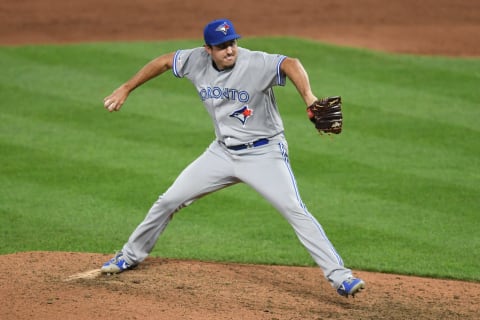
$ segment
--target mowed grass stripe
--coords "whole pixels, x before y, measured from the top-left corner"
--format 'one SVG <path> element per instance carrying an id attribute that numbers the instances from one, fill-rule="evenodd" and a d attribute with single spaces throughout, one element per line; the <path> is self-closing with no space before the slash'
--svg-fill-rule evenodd
<path id="1" fill-rule="evenodd" d="M 320 96 L 339 94 L 344 98 L 345 130 L 340 136 L 320 138 L 306 118 L 303 103 L 290 83 L 276 91 L 289 142 L 291 160 L 304 202 L 324 226 L 327 233 L 349 266 L 362 269 L 470 279 L 479 279 L 474 264 L 480 257 L 476 228 L 479 208 L 479 155 L 478 94 L 479 59 L 456 59 L 392 55 L 331 46 L 309 41 L 287 38 L 242 39 L 241 45 L 299 57 L 309 72 L 314 91 Z M 0 252 L 22 250 L 69 250 L 109 252 L 119 248 L 159 194 L 164 191 L 183 168 L 206 148 L 213 138 L 211 122 L 190 83 L 167 74 L 147 84 L 131 95 L 121 112 L 109 115 L 102 107 L 102 99 L 153 57 L 179 48 L 201 45 L 198 41 L 172 41 L 163 43 L 128 43 L 0 48 L 0 87 L 2 98 L 0 117 L 0 183 L 2 190 L 0 197 Z M 267 202 L 247 186 L 239 185 L 202 199 L 175 216 L 152 254 L 161 256 L 261 263 L 312 265 L 312 260 L 298 242 L 290 227 Z"/>

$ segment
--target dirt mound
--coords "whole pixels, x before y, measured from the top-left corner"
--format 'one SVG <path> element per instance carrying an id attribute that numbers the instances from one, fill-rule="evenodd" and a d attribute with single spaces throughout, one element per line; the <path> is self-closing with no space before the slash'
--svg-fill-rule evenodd
<path id="1" fill-rule="evenodd" d="M 112 276 L 99 275 L 98 267 L 111 257 L 97 254 L 44 252 L 30 252 L 0 256 L 0 264 L 4 270 L 0 274 L 2 303 L 0 309 L 1 319 L 160 319 L 340 319 L 478 319 L 480 300 L 480 283 L 440 280 L 356 271 L 367 282 L 368 288 L 354 298 L 347 299 L 339 296 L 322 276 L 318 268 L 233 264 L 149 258 L 135 270 Z"/>
<path id="2" fill-rule="evenodd" d="M 33 252 L 0 256 L 3 271 L 0 275 L 0 319 L 210 319 L 478 319 L 480 312 L 480 284 L 356 271 L 367 283 L 367 289 L 353 300 L 339 297 L 322 276 L 318 268 L 226 264 L 149 258 L 135 270 L 115 276 L 99 276 L 98 267 L 110 257 L 96 254 L 49 252 Z M 201 31 L 206 21 L 223 16 L 231 18 L 242 36 L 287 35 L 300 36 L 338 44 L 393 52 L 463 56 L 480 56 L 480 2 L 468 0 L 407 0 L 395 1 L 373 0 L 358 1 L 354 0 L 281 0 L 271 1 L 243 0 L 240 5 L 234 1 L 222 3 L 209 0 L 190 1 L 158 0 L 117 1 L 99 0 L 65 1 L 61 0 L 25 1 L 3 0 L 0 4 L 0 44 L 7 45 L 113 40 L 155 40 L 185 38 L 201 38 Z"/>

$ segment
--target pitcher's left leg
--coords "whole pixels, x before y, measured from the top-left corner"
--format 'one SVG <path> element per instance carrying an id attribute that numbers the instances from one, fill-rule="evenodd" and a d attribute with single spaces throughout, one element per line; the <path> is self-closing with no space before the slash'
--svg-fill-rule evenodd
<path id="1" fill-rule="evenodd" d="M 329 240 L 322 227 L 315 217 L 311 215 L 302 201 L 297 186 L 292 170 L 289 163 L 286 145 L 280 142 L 276 147 L 278 151 L 272 151 L 267 155 L 249 156 L 247 160 L 242 160 L 239 171 L 246 173 L 239 176 L 241 180 L 252 187 L 271 203 L 287 220 L 293 228 L 298 238 L 308 251 L 318 265 L 323 270 L 325 276 L 335 288 L 339 288 L 345 280 L 352 276 L 351 270 L 344 267 L 343 261 Z"/>

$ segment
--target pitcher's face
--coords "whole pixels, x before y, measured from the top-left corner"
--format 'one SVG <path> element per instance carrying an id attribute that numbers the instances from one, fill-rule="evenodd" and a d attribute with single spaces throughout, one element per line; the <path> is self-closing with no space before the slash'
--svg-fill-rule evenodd
<path id="1" fill-rule="evenodd" d="M 233 67 L 236 61 L 238 48 L 236 40 L 231 40 L 218 45 L 209 46 L 205 46 L 205 48 L 209 54 L 219 70 L 222 70 Z"/>

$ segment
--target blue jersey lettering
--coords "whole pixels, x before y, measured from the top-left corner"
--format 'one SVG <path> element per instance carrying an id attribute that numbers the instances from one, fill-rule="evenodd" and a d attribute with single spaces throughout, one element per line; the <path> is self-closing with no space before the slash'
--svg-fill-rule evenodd
<path id="1" fill-rule="evenodd" d="M 240 91 L 236 89 L 225 88 L 215 87 L 200 88 L 202 89 L 198 92 L 202 101 L 209 99 L 228 99 L 233 101 L 237 100 L 243 103 L 247 103 L 251 97 L 247 91 Z"/>

